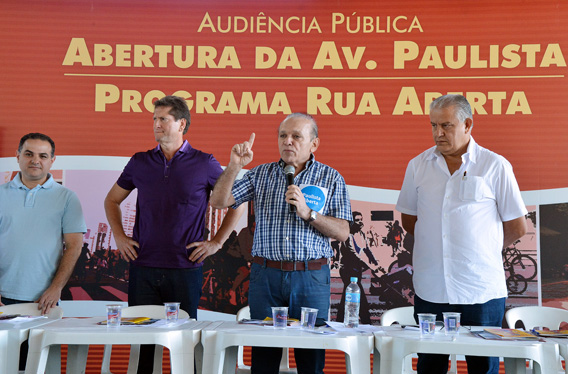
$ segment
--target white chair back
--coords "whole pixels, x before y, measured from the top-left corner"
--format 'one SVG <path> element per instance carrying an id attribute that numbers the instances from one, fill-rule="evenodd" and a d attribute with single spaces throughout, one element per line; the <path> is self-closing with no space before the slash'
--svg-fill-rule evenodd
<path id="1" fill-rule="evenodd" d="M 414 313 L 414 307 L 399 307 L 401 308 L 396 308 L 385 311 L 381 317 L 381 326 L 389 326 L 395 323 L 402 325 L 412 325 L 416 324 L 413 313 Z"/>
<path id="2" fill-rule="evenodd" d="M 568 310 L 556 308 L 537 306 L 526 306 L 509 309 L 505 314 L 505 319 L 509 328 L 516 328 L 518 322 L 522 322 L 522 323 L 527 331 L 536 327 L 546 327 L 554 330 L 558 329 L 563 322 L 568 322 Z M 558 359 L 558 373 L 565 373 L 562 364 L 560 356 Z M 535 371 L 532 368 L 532 362 L 530 362 L 527 373 Z M 568 366 L 565 372 L 568 373 Z"/>
<path id="3" fill-rule="evenodd" d="M 505 317 L 507 324 L 510 328 L 514 328 L 519 321 L 523 323 L 525 329 L 529 330 L 535 327 L 546 327 L 553 330 L 558 329 L 563 322 L 568 322 L 568 310 L 556 308 L 537 306 L 525 306 L 523 307 L 518 307 L 510 309 L 506 312 Z"/>

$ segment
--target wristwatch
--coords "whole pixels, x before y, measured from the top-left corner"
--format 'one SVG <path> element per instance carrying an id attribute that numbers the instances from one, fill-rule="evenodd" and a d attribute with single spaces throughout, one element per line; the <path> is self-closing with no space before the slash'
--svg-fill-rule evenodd
<path id="1" fill-rule="evenodd" d="M 311 210 L 309 217 L 307 220 L 308 223 L 315 221 L 317 217 L 317 212 L 313 210 Z"/>

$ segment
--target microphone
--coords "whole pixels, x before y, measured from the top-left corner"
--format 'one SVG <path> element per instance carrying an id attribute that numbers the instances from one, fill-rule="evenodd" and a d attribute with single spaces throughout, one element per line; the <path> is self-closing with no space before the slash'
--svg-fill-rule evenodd
<path id="1" fill-rule="evenodd" d="M 284 172 L 286 176 L 287 186 L 287 187 L 294 184 L 294 179 L 295 167 L 291 165 L 286 165 L 284 169 Z M 292 213 L 296 212 L 296 206 L 291 204 L 289 204 L 289 212 Z"/>

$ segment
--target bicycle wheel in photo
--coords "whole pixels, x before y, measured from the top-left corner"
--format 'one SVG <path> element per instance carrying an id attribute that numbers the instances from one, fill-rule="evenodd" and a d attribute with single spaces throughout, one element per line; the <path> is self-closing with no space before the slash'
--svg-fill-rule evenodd
<path id="1" fill-rule="evenodd" d="M 529 255 L 521 254 L 511 259 L 511 266 L 514 267 L 514 273 L 523 276 L 527 280 L 532 280 L 536 277 L 537 273 L 537 265 L 536 260 Z"/>
<path id="2" fill-rule="evenodd" d="M 522 276 L 518 274 L 513 274 L 506 279 L 506 283 L 509 293 L 515 295 L 519 295 L 525 292 L 527 288 L 528 284 L 526 279 Z"/>

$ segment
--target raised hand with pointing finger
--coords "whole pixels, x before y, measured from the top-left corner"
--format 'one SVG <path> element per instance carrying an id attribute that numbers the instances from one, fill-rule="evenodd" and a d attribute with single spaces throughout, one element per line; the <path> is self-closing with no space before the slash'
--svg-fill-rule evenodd
<path id="1" fill-rule="evenodd" d="M 253 153 L 252 148 L 254 141 L 255 137 L 255 133 L 252 133 L 248 141 L 238 144 L 234 145 L 231 151 L 230 161 L 234 166 L 238 166 L 240 169 L 250 163 L 253 159 Z"/>
<path id="2" fill-rule="evenodd" d="M 235 201 L 231 193 L 231 189 L 236 178 L 241 169 L 253 160 L 253 153 L 252 148 L 255 138 L 255 133 L 252 133 L 248 141 L 234 145 L 231 150 L 230 161 L 228 166 L 218 179 L 213 190 L 210 200 L 210 205 L 217 209 L 227 207 L 233 205 Z"/>

